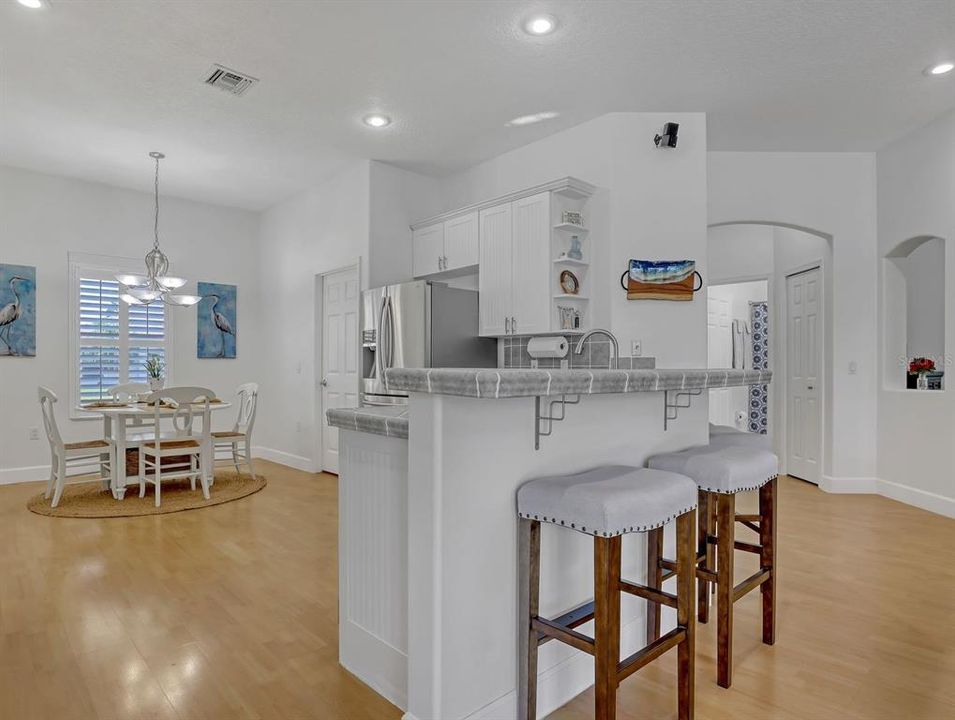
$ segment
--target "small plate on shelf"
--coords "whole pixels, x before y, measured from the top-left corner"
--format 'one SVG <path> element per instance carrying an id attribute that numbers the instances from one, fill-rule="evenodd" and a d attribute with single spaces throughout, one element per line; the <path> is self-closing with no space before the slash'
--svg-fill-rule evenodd
<path id="1" fill-rule="evenodd" d="M 567 295 L 578 295 L 580 288 L 580 284 L 578 279 L 574 273 L 569 270 L 565 270 L 561 272 L 559 282 L 561 288 Z"/>

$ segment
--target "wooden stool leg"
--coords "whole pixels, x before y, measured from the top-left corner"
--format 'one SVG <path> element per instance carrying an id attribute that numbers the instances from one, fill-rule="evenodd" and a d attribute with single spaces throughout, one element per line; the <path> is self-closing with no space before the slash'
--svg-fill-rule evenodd
<path id="1" fill-rule="evenodd" d="M 660 565 L 663 547 L 663 527 L 647 531 L 647 586 L 654 589 L 661 589 L 663 571 Z M 660 637 L 661 608 L 659 603 L 647 600 L 647 644 L 652 643 Z"/>
<path id="2" fill-rule="evenodd" d="M 698 534 L 697 538 L 698 554 L 704 556 L 704 560 L 700 564 L 701 568 L 709 570 L 714 569 L 715 548 L 707 542 L 707 536 L 713 534 L 711 519 L 710 506 L 711 501 L 710 494 L 700 489 L 698 496 Z M 703 579 L 698 579 L 697 608 L 698 619 L 700 623 L 707 623 L 709 618 L 709 591 L 710 583 Z"/>
<path id="3" fill-rule="evenodd" d="M 775 641 L 776 571 L 776 550 L 777 480 L 773 479 L 762 486 L 759 491 L 760 543 L 762 549 L 760 555 L 761 568 L 770 570 L 770 576 L 761 584 L 762 612 L 762 639 L 764 644 L 773 645 Z"/>
<path id="4" fill-rule="evenodd" d="M 519 595 L 518 610 L 518 720 L 536 720 L 538 633 L 532 627 L 532 620 L 538 616 L 539 607 L 540 553 L 540 522 L 520 518 L 519 524 L 518 553 L 518 591 Z"/>
<path id="5" fill-rule="evenodd" d="M 693 612 L 693 596 L 697 549 L 694 538 L 696 520 L 695 513 L 691 511 L 680 516 L 677 521 L 677 625 L 686 629 L 685 639 L 678 645 L 678 720 L 691 720 L 694 716 L 695 690 L 695 624 Z"/>
<path id="6" fill-rule="evenodd" d="M 735 506 L 735 494 L 717 494 L 717 623 L 718 645 L 717 659 L 718 671 L 718 685 L 725 688 L 730 687 L 732 680 L 733 602 L 734 578 Z"/>
<path id="7" fill-rule="evenodd" d="M 617 669 L 620 658 L 619 648 L 620 640 L 620 602 L 621 536 L 609 538 L 594 537 L 594 623 L 595 687 L 595 720 L 614 720 L 616 713 L 616 691 L 618 679 Z"/>

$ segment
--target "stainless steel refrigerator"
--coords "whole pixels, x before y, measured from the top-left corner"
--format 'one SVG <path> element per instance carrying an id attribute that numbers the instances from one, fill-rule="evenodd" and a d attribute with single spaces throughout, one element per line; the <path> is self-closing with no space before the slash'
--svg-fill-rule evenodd
<path id="1" fill-rule="evenodd" d="M 407 393 L 388 391 L 383 383 L 384 371 L 389 368 L 470 367 L 497 367 L 496 339 L 479 337 L 478 293 L 422 280 L 364 291 L 362 295 L 362 405 L 387 405 L 407 403 Z"/>

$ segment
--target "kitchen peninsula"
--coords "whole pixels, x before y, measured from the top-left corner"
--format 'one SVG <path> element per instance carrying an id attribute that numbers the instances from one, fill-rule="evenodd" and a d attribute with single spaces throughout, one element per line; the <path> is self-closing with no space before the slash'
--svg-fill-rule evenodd
<path id="1" fill-rule="evenodd" d="M 516 488 L 531 477 L 579 471 L 606 463 L 642 466 L 649 455 L 707 443 L 707 389 L 769 383 L 770 371 L 669 369 L 623 370 L 434 369 L 388 369 L 387 386 L 410 393 L 406 417 L 396 409 L 329 410 L 329 421 L 341 429 L 340 524 L 340 662 L 404 710 L 406 720 L 516 718 Z M 546 526 L 541 572 L 542 615 L 557 615 L 593 596 L 589 568 L 592 552 L 591 538 Z M 592 658 L 557 642 L 541 647 L 539 662 L 539 710 L 548 713 L 593 683 Z M 621 652 L 628 654 L 643 644 L 644 624 L 642 600 L 623 598 Z M 645 548 L 642 535 L 624 538 L 624 575 L 645 577 Z M 664 613 L 664 625 L 674 621 Z"/>

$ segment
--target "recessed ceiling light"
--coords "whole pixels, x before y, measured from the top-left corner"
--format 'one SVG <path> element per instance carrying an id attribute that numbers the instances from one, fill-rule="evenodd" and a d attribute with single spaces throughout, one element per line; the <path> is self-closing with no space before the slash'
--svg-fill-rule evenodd
<path id="1" fill-rule="evenodd" d="M 934 76 L 946 74 L 955 69 L 955 65 L 951 62 L 942 62 L 944 63 L 937 64 L 926 69 L 925 74 Z"/>
<path id="2" fill-rule="evenodd" d="M 44 0 L 18 0 L 19 4 L 25 7 L 32 9 L 38 9 L 42 8 L 44 4 Z"/>
<path id="3" fill-rule="evenodd" d="M 547 15 L 540 15 L 529 18 L 525 23 L 523 28 L 530 34 L 538 36 L 546 35 L 552 32 L 556 27 L 556 21 L 554 17 Z"/>
<path id="4" fill-rule="evenodd" d="M 374 128 L 381 128 L 391 124 L 391 119 L 385 115 L 377 114 L 371 114 L 363 117 L 363 122 L 367 125 Z"/>
<path id="5" fill-rule="evenodd" d="M 513 119 L 506 124 L 509 126 L 521 126 L 540 122 L 558 117 L 560 113 L 551 111 L 546 111 L 518 117 Z"/>

